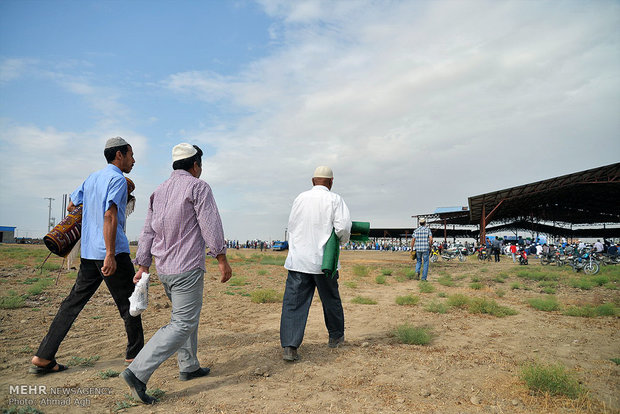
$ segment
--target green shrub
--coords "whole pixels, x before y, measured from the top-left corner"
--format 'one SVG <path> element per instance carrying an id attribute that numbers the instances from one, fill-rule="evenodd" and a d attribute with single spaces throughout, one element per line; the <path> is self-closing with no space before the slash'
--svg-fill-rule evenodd
<path id="1" fill-rule="evenodd" d="M 247 282 L 245 277 L 239 276 L 234 276 L 236 277 L 232 277 L 228 282 L 228 285 L 231 286 L 244 286 L 250 283 L 248 282 Z"/>
<path id="2" fill-rule="evenodd" d="M 596 312 L 598 316 L 614 316 L 618 313 L 618 309 L 611 303 L 603 303 L 605 304 L 598 305 L 596 308 Z"/>
<path id="3" fill-rule="evenodd" d="M 610 282 L 609 277 L 608 277 L 604 275 L 598 274 L 591 277 L 591 279 L 592 283 L 597 286 L 603 286 L 608 283 Z"/>
<path id="4" fill-rule="evenodd" d="M 481 290 L 483 288 L 483 284 L 479 282 L 474 282 L 470 283 L 470 288 L 476 290 Z"/>
<path id="5" fill-rule="evenodd" d="M 436 295 L 441 298 L 446 298 L 448 296 L 447 293 L 443 292 L 440 292 Z"/>
<path id="6" fill-rule="evenodd" d="M 100 360 L 100 356 L 95 355 L 90 357 L 85 358 L 81 357 L 77 357 L 73 356 L 67 363 L 67 365 L 72 366 L 90 367 L 94 366 L 96 361 Z"/>
<path id="7" fill-rule="evenodd" d="M 260 264 L 266 265 L 270 265 L 283 266 L 285 262 L 286 258 L 282 256 L 263 256 L 260 260 Z"/>
<path id="8" fill-rule="evenodd" d="M 509 277 L 509 275 L 503 272 L 499 274 L 494 278 L 492 280 L 498 283 L 505 283 L 505 280 Z"/>
<path id="9" fill-rule="evenodd" d="M 254 303 L 274 303 L 281 302 L 283 295 L 277 292 L 273 289 L 259 289 L 251 292 L 250 295 L 251 301 Z"/>
<path id="10" fill-rule="evenodd" d="M 12 406 L 7 408 L 3 408 L 2 414 L 44 414 L 44 412 L 36 408 L 29 405 L 24 406 L 16 407 L 18 406 Z"/>
<path id="11" fill-rule="evenodd" d="M 431 342 L 432 337 L 432 333 L 430 329 L 425 327 L 416 327 L 409 324 L 404 324 L 399 326 L 398 326 L 394 332 L 394 335 L 399 339 L 401 343 L 415 345 L 426 345 Z"/>
<path id="12" fill-rule="evenodd" d="M 405 275 L 407 279 L 412 280 L 416 277 L 416 272 L 413 270 L 409 270 L 411 271 L 407 271 Z"/>
<path id="13" fill-rule="evenodd" d="M 369 272 L 369 271 L 368 267 L 361 265 L 357 264 L 353 266 L 353 272 L 356 276 L 360 277 L 364 277 L 368 276 Z"/>
<path id="14" fill-rule="evenodd" d="M 435 287 L 428 282 L 426 281 L 422 281 L 420 282 L 419 282 L 418 286 L 421 293 L 431 293 L 435 292 Z"/>
<path id="15" fill-rule="evenodd" d="M 566 308 L 563 314 L 568 316 L 583 317 L 611 316 L 618 315 L 618 309 L 614 304 L 610 303 L 607 303 L 595 306 L 589 304 L 578 306 L 573 306 Z"/>
<path id="16" fill-rule="evenodd" d="M 377 304 L 377 301 L 373 300 L 373 299 L 360 296 L 357 296 L 351 300 L 352 303 L 357 304 L 361 304 L 372 305 Z"/>
<path id="17" fill-rule="evenodd" d="M 544 293 L 551 295 L 555 294 L 556 293 L 556 289 L 550 287 L 546 287 L 542 289 L 541 292 Z"/>
<path id="18" fill-rule="evenodd" d="M 441 302 L 432 301 L 425 306 L 425 310 L 429 312 L 435 313 L 446 314 L 448 309 L 447 305 Z"/>
<path id="19" fill-rule="evenodd" d="M 494 300 L 485 298 L 474 298 L 470 300 L 468 307 L 469 312 L 473 314 L 488 314 L 499 317 L 503 317 L 517 314 L 517 311 L 507 307 L 499 305 Z"/>
<path id="20" fill-rule="evenodd" d="M 539 288 L 540 287 L 546 287 L 557 288 L 559 284 L 558 283 L 557 281 L 542 281 L 538 283 Z"/>
<path id="21" fill-rule="evenodd" d="M 552 364 L 546 365 L 538 363 L 533 363 L 522 367 L 520 377 L 526 384 L 531 391 L 538 394 L 549 394 L 553 396 L 565 396 L 574 399 L 578 397 L 585 392 L 573 373 L 569 372 L 562 364 Z"/>
<path id="22" fill-rule="evenodd" d="M 393 271 L 389 269 L 382 269 L 381 272 L 381 274 L 385 276 L 389 276 L 392 275 Z"/>
<path id="23" fill-rule="evenodd" d="M 586 277 L 582 277 L 584 278 L 576 279 L 571 279 L 570 284 L 573 288 L 577 288 L 583 290 L 589 290 L 593 287 L 594 283 L 589 279 Z"/>
<path id="24" fill-rule="evenodd" d="M 522 285 L 518 282 L 513 282 L 510 287 L 511 287 L 512 290 L 521 289 L 522 287 Z"/>
<path id="25" fill-rule="evenodd" d="M 451 287 L 455 285 L 455 283 L 449 275 L 445 275 L 438 278 L 437 282 L 441 285 L 449 287 Z"/>
<path id="26" fill-rule="evenodd" d="M 18 297 L 14 291 L 9 291 L 9 295 L 7 296 L 0 297 L 0 309 L 14 309 L 24 307 L 25 301 L 23 297 L 19 296 Z"/>
<path id="27" fill-rule="evenodd" d="M 620 365 L 620 358 L 611 358 L 610 360 L 616 364 L 616 365 Z"/>
<path id="28" fill-rule="evenodd" d="M 112 409 L 113 412 L 118 412 L 138 405 L 138 403 L 133 401 L 116 401 Z"/>
<path id="29" fill-rule="evenodd" d="M 501 289 L 497 289 L 496 292 L 495 292 L 498 297 L 502 297 L 505 296 L 506 292 L 505 290 Z"/>
<path id="30" fill-rule="evenodd" d="M 540 270 L 533 268 L 535 269 L 531 269 L 525 270 L 525 269 L 517 271 L 517 276 L 524 279 L 536 281 L 549 280 L 559 280 L 559 275 L 554 273 L 551 271 L 544 271 Z"/>
<path id="31" fill-rule="evenodd" d="M 106 369 L 108 370 L 98 372 L 98 376 L 102 379 L 114 378 L 119 376 L 120 374 L 120 372 L 110 369 Z"/>
<path id="32" fill-rule="evenodd" d="M 40 294 L 48 287 L 53 284 L 53 279 L 47 278 L 43 279 L 41 279 L 33 283 L 29 289 L 28 287 L 27 294 L 30 296 L 35 296 Z"/>
<path id="33" fill-rule="evenodd" d="M 157 399 L 161 399 L 165 394 L 165 391 L 162 390 L 158 388 L 153 388 L 155 389 L 148 389 L 146 393 L 152 397 Z"/>
<path id="34" fill-rule="evenodd" d="M 419 297 L 410 294 L 410 295 L 396 297 L 395 301 L 397 305 L 409 306 L 416 305 L 419 301 Z"/>
<path id="35" fill-rule="evenodd" d="M 452 307 L 461 308 L 466 308 L 470 301 L 470 300 L 466 295 L 460 294 L 455 294 L 449 296 L 446 302 L 447 305 Z"/>
<path id="36" fill-rule="evenodd" d="M 375 281 L 378 284 L 385 284 L 386 282 L 386 276 L 381 274 L 376 276 Z"/>
<path id="37" fill-rule="evenodd" d="M 268 271 L 267 273 L 267 270 L 261 269 L 262 270 L 258 270 L 257 274 L 261 276 L 267 275 Z"/>
<path id="38" fill-rule="evenodd" d="M 538 310 L 543 311 L 555 311 L 559 310 L 560 306 L 555 297 L 551 296 L 545 298 L 532 298 L 527 301 L 530 306 Z"/>
<path id="39" fill-rule="evenodd" d="M 344 285 L 352 289 L 356 289 L 358 287 L 356 282 L 352 281 L 347 281 L 343 282 Z"/>
<path id="40" fill-rule="evenodd" d="M 471 278 L 471 282 L 472 282 L 476 283 L 481 281 L 480 277 L 476 276 L 472 276 Z"/>

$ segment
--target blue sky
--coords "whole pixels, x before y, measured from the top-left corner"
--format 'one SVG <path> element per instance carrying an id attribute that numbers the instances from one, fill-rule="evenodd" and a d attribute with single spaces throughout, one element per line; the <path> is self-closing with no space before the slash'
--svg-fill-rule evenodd
<path id="1" fill-rule="evenodd" d="M 334 190 L 344 197 L 355 220 L 370 221 L 374 227 L 413 227 L 411 215 L 429 212 L 440 206 L 466 205 L 468 196 L 617 162 L 620 154 L 620 5 L 617 1 L 321 1 L 317 0 L 283 1 L 23 1 L 0 1 L 0 177 L 0 226 L 17 226 L 19 236 L 43 236 L 47 229 L 47 197 L 54 197 L 53 216 L 60 218 L 62 194 L 72 192 L 88 174 L 104 166 L 102 147 L 108 137 L 122 135 L 135 149 L 137 164 L 129 176 L 136 182 L 138 203 L 128 222 L 128 237 L 136 240 L 143 224 L 148 196 L 171 172 L 170 150 L 178 142 L 191 142 L 206 150 L 203 178 L 212 186 L 229 239 L 282 239 L 293 198 L 310 186 L 310 177 L 316 165 L 329 164 L 335 172 Z"/>

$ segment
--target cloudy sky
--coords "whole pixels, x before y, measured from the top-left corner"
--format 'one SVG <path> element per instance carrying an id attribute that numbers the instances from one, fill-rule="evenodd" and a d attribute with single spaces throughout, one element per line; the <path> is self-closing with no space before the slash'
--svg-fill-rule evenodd
<path id="1" fill-rule="evenodd" d="M 134 147 L 137 163 L 129 176 L 136 183 L 137 211 L 128 220 L 128 237 L 136 240 L 145 219 L 148 195 L 171 174 L 171 147 L 180 142 L 196 143 L 205 150 L 203 178 L 211 185 L 221 212 L 226 234 L 229 239 L 282 239 L 293 198 L 311 186 L 310 178 L 316 165 L 330 165 L 336 174 L 333 190 L 344 197 L 355 220 L 371 221 L 373 227 L 413 227 L 412 215 L 432 212 L 437 207 L 467 205 L 466 197 L 620 161 L 620 3 L 616 1 L 348 1 L 290 0 L 188 1 L 122 1 L 2 0 L 0 7 L 0 226 L 17 226 L 18 236 L 39 237 L 47 233 L 48 197 L 53 197 L 53 215 L 60 219 L 62 194 L 70 193 L 92 172 L 105 166 L 102 149 L 107 137 L 121 135 Z"/>

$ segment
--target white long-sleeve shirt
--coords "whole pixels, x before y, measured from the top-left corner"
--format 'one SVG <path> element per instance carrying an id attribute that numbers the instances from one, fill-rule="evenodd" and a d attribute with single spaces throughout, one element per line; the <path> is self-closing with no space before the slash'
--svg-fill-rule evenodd
<path id="1" fill-rule="evenodd" d="M 316 185 L 311 189 L 300 194 L 294 201 L 288 222 L 289 244 L 289 251 L 284 267 L 289 270 L 313 274 L 321 274 L 324 247 L 330 237 L 333 228 L 341 244 L 348 242 L 351 232 L 351 220 L 349 210 L 341 196 L 330 191 L 326 186 Z"/>

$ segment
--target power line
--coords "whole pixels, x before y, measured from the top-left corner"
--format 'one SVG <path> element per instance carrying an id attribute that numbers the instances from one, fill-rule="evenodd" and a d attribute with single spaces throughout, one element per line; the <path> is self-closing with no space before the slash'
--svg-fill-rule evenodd
<path id="1" fill-rule="evenodd" d="M 48 220 L 48 228 L 47 232 L 49 233 L 50 232 L 53 225 L 52 223 L 51 210 L 52 209 L 51 202 L 56 199 L 50 197 L 46 197 L 43 199 L 49 200 Z"/>

